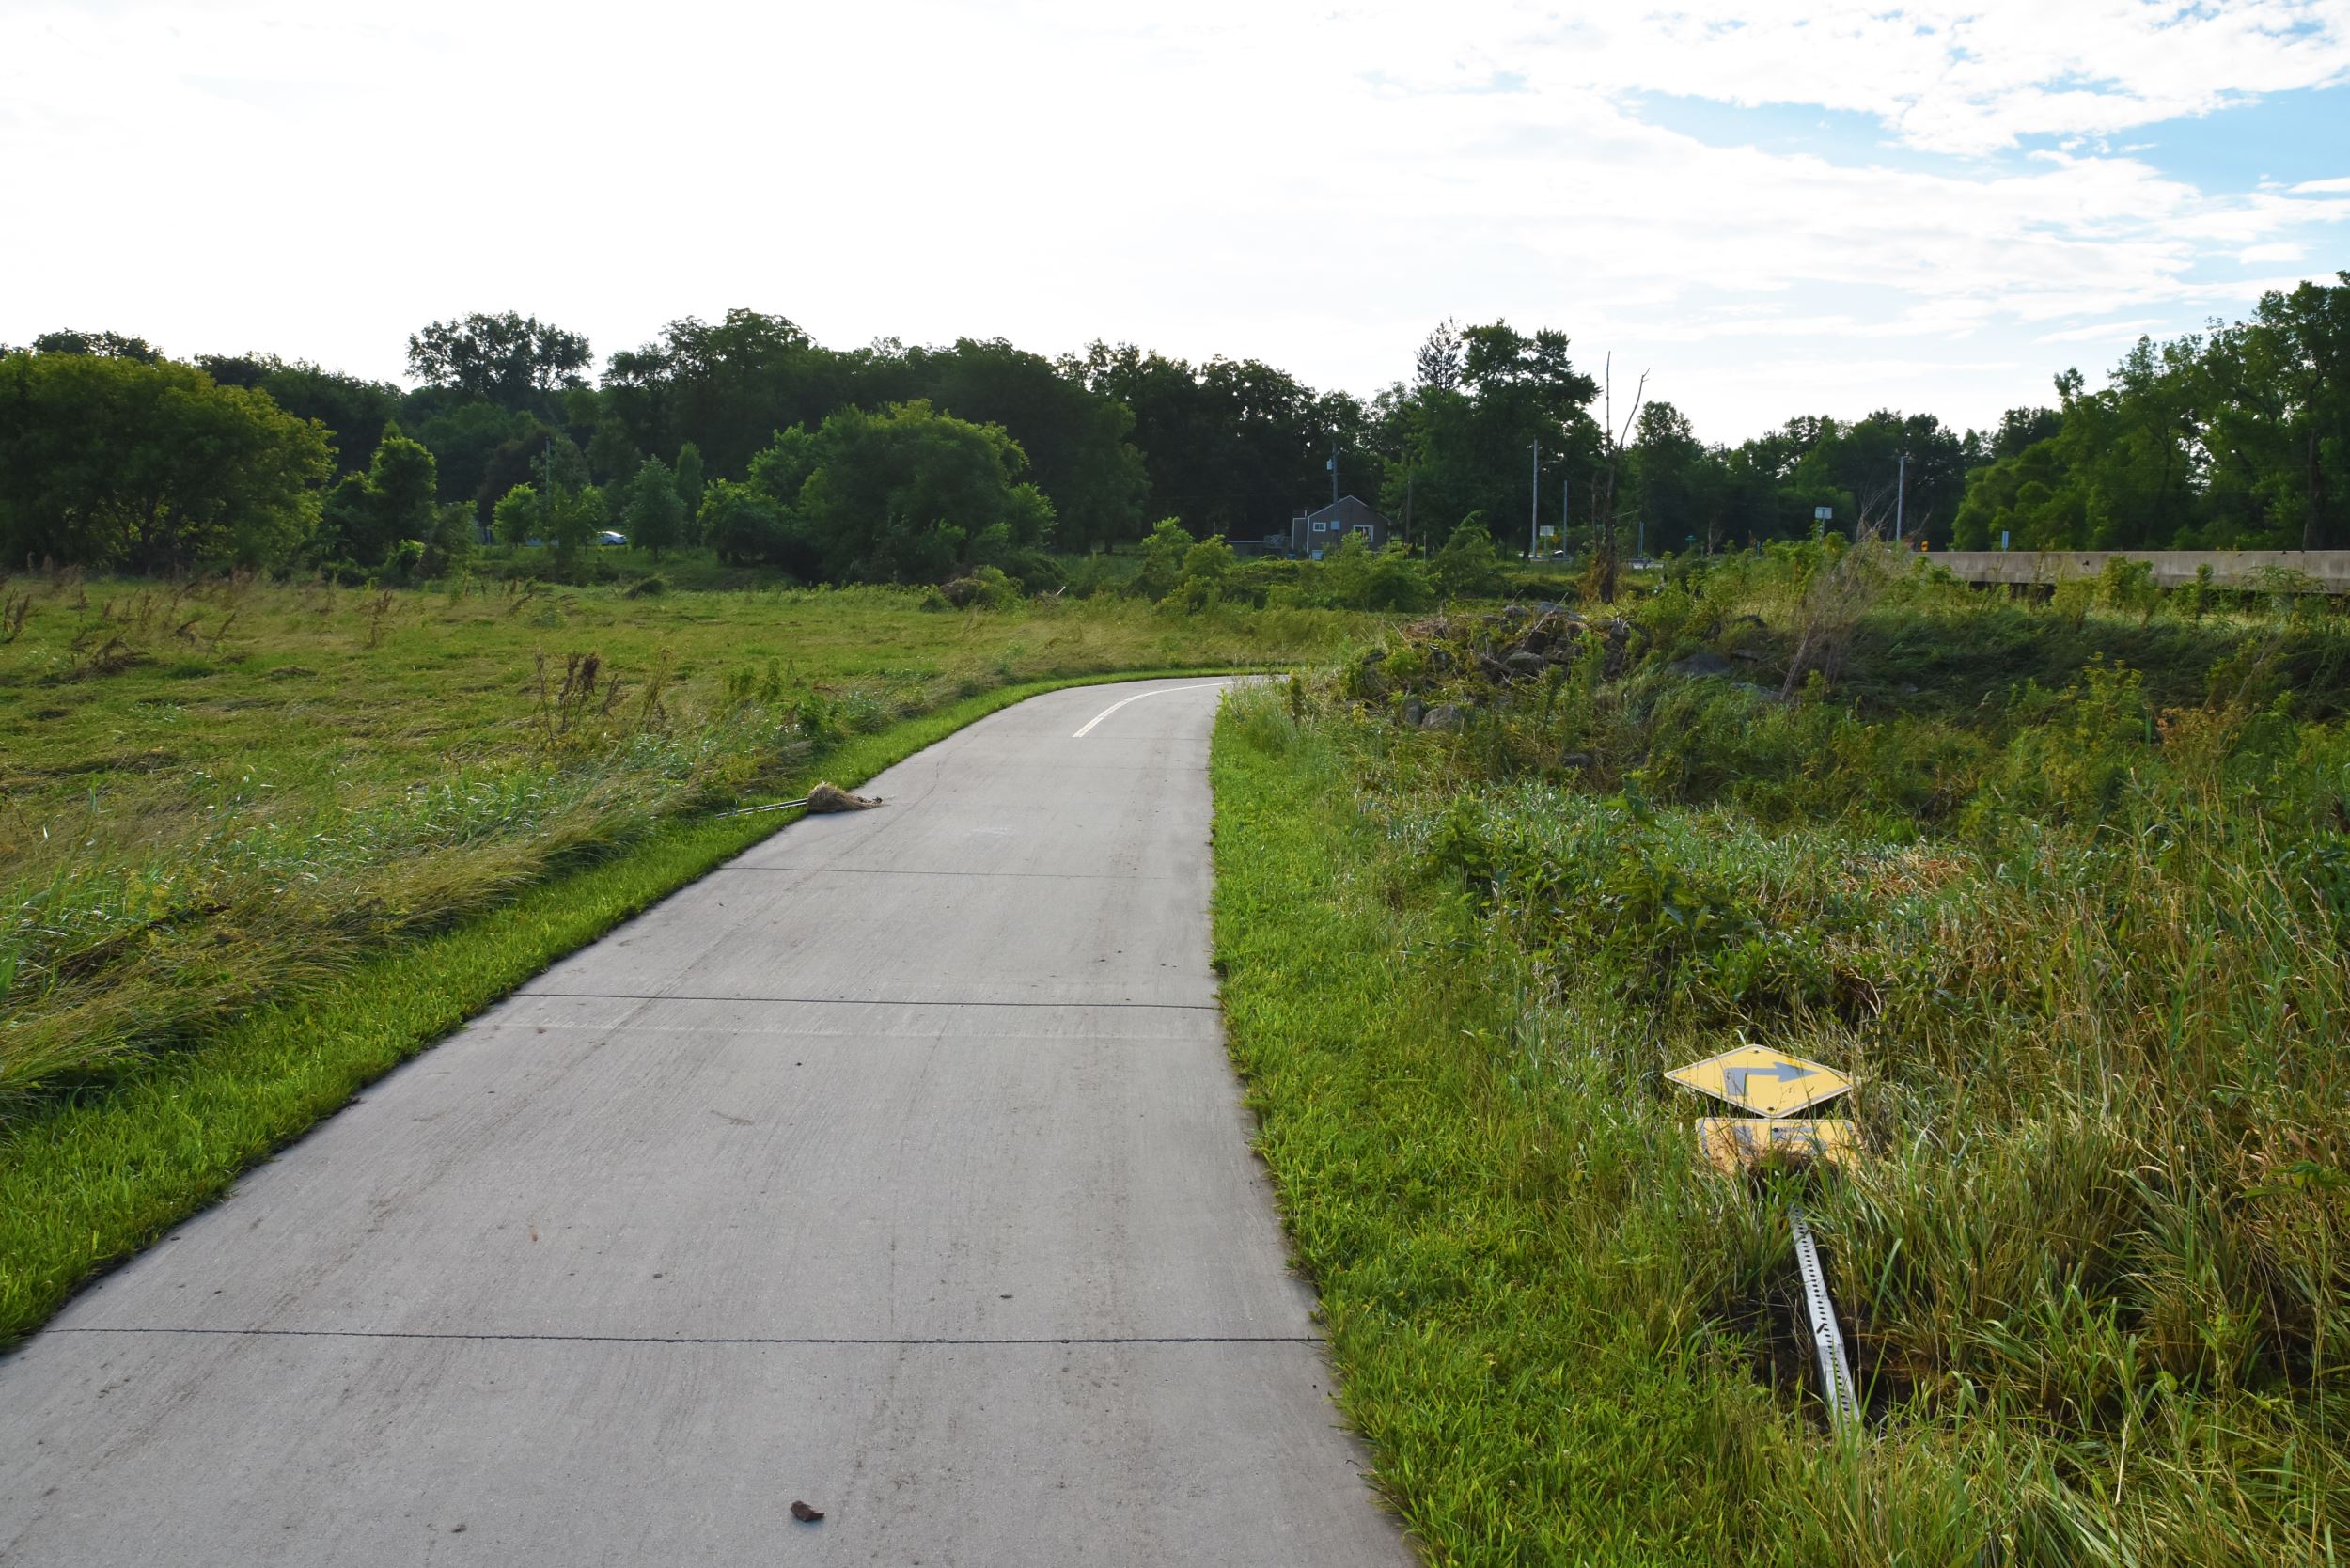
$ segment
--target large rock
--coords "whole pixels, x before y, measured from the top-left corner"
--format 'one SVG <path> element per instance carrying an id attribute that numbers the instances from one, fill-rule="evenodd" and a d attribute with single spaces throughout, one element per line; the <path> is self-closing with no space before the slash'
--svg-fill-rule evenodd
<path id="1" fill-rule="evenodd" d="M 1464 704 L 1443 703 L 1427 710 L 1419 724 L 1420 729 L 1428 730 L 1457 731 L 1465 728 L 1469 711 Z"/>
<path id="2" fill-rule="evenodd" d="M 1708 677 L 1728 674 L 1733 667 L 1731 662 L 1710 651 L 1701 650 L 1667 666 L 1668 673 L 1688 677 Z"/>

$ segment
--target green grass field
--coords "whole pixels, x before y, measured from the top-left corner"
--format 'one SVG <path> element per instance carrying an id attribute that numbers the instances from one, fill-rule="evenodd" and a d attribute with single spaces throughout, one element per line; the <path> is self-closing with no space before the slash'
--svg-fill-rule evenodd
<path id="1" fill-rule="evenodd" d="M 1823 605 L 1794 561 L 1739 567 L 1552 637 L 1525 618 L 1451 617 L 1322 680 L 1234 698 L 1216 736 L 1216 936 L 1232 1040 L 1301 1261 L 1319 1285 L 1350 1412 L 1375 1444 L 1381 1481 L 1438 1563 L 2331 1563 L 2349 1511 L 2350 1067 L 2341 1038 L 2350 1009 L 2350 740 L 2342 722 L 2350 636 L 2321 606 L 2118 613 L 2081 602 L 2029 608 L 1915 582 L 1889 588 L 1835 632 L 1838 680 L 1785 679 Z M 1848 1070 L 1866 1155 L 1850 1174 L 1789 1167 L 1734 1182 L 1701 1163 L 1689 1126 L 1715 1109 L 1662 1074 L 1744 1039 Z M 1815 1222 L 1868 1404 L 1861 1435 L 1832 1435 L 1815 1394 L 1784 1207 L 1799 1197 Z M 1459 730 L 1406 729 L 1406 702 L 1468 704 Z M 1547 642 L 1532 670 L 1505 661 Z"/>
<path id="2" fill-rule="evenodd" d="M 629 594 L 621 588 L 535 589 L 525 583 L 386 593 L 230 582 L 191 587 L 80 582 L 70 575 L 32 584 L 29 611 L 0 651 L 0 876 L 7 887 L 0 974 L 0 1343 L 37 1326 L 83 1277 L 134 1249 L 373 1077 L 571 949 L 783 823 L 782 814 L 715 821 L 716 808 L 795 793 L 821 776 L 852 784 L 1002 702 L 1050 684 L 1121 672 L 1255 666 L 1329 657 L 1371 622 L 1319 610 L 1166 615 L 1124 600 L 1035 601 L 995 611 L 940 613 L 898 590 Z"/>

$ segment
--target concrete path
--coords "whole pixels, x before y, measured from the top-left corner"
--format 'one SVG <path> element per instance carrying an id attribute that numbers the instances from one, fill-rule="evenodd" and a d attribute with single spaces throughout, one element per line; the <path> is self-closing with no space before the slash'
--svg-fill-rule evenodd
<path id="1" fill-rule="evenodd" d="M 799 823 L 579 954 L 398 1073 L 70 1309 L 0 1368 L 0 1563 L 31 1565 L 479 1564 L 1405 1564 L 1412 1555 L 1358 1475 L 1364 1457 L 1338 1424 L 1308 1292 L 1292 1278 L 1222 1043 L 1209 956 L 1207 745 L 1216 689 L 1194 681 L 1061 691 L 984 720 L 876 779 L 885 808 Z M 794 1499 L 827 1516 L 796 1524 Z"/>

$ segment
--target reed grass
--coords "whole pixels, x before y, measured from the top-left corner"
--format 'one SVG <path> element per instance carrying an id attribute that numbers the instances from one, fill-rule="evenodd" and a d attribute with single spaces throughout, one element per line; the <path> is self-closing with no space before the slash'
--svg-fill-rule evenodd
<path id="1" fill-rule="evenodd" d="M 2341 623 L 2295 606 L 2030 606 L 1898 582 L 1853 630 L 1838 681 L 1782 682 L 1803 641 L 1762 566 L 1662 594 L 1539 678 L 1501 684 L 1475 658 L 1514 639 L 1525 621 L 1455 616 L 1318 682 L 1233 698 L 1218 731 L 1218 934 L 1236 1048 L 1265 1120 L 1264 1149 L 1333 1326 L 1350 1407 L 1378 1447 L 1383 1480 L 1437 1562 L 1595 1561 L 2325 1563 L 2350 1509 L 2343 1374 L 2350 1200 L 2350 870 Z M 1868 1154 L 1852 1173 L 1791 1168 L 1735 1183 L 1701 1166 L 1686 1127 L 1708 1109 L 1661 1074 L 1744 1039 L 1846 1069 Z M 1865 1435 L 1831 1435 L 1812 1392 L 1782 1209 L 1799 1195 L 1822 1241 L 1868 1403 Z M 1407 730 L 1395 716 L 1406 698 L 1473 705 L 1460 732 Z"/>

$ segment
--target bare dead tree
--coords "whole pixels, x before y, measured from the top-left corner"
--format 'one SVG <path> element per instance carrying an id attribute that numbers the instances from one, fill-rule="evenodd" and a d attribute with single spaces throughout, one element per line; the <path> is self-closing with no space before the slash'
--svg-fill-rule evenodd
<path id="1" fill-rule="evenodd" d="M 1628 417 L 1619 431 L 1612 418 L 1612 352 L 1604 362 L 1604 403 L 1602 487 L 1596 510 L 1601 541 L 1593 565 L 1593 587 L 1602 603 L 1613 604 L 1618 588 L 1617 513 L 1617 463 L 1643 403 L 1647 371 L 1641 372 Z"/>

